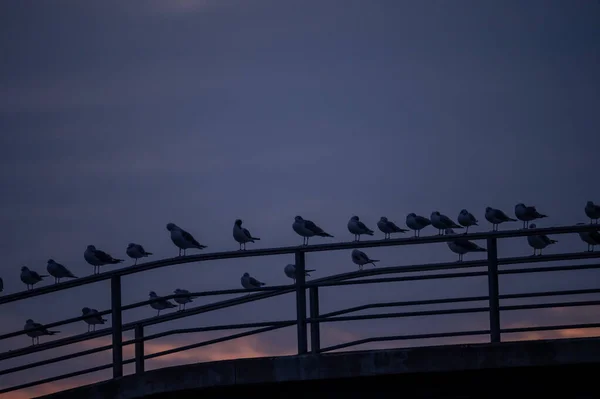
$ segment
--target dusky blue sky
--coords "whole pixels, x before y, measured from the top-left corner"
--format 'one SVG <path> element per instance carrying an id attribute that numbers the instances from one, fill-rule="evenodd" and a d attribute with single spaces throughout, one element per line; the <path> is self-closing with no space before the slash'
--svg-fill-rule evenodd
<path id="1" fill-rule="evenodd" d="M 310 0 L 299 2 L 276 0 L 231 1 L 199 0 L 104 1 L 100 2 L 7 0 L 0 5 L 0 173 L 3 258 L 0 268 L 6 294 L 25 289 L 18 276 L 22 264 L 44 273 L 47 258 L 53 258 L 81 276 L 92 274 L 82 255 L 88 243 L 123 259 L 128 242 L 142 243 L 157 259 L 177 255 L 164 225 L 174 221 L 214 251 L 238 249 L 231 232 L 236 217 L 263 240 L 247 248 L 283 246 L 302 242 L 290 227 L 296 214 L 312 220 L 337 237 L 313 241 L 352 240 L 345 223 L 356 213 L 371 229 L 382 214 L 402 225 L 409 211 L 428 216 L 435 209 L 454 218 L 466 207 L 482 221 L 479 231 L 491 228 L 482 218 L 486 205 L 512 212 L 517 202 L 535 205 L 550 216 L 537 225 L 552 226 L 586 221 L 583 208 L 587 200 L 600 201 L 600 190 L 591 172 L 597 161 L 600 119 L 600 5 L 597 1 L 519 0 L 493 1 Z M 293 256 L 182 265 L 123 279 L 124 302 L 144 301 L 151 289 L 164 296 L 178 287 L 196 291 L 239 287 L 239 279 L 244 270 L 269 284 L 289 283 L 282 270 Z M 323 311 L 377 301 L 486 294 L 485 279 L 391 284 L 379 287 L 332 288 L 320 293 Z M 21 329 L 27 317 L 43 323 L 79 315 L 81 307 L 109 308 L 109 282 L 3 306 L 2 331 Z M 395 320 L 325 326 L 324 345 L 370 336 L 486 327 L 487 315 Z M 294 296 L 173 322 L 176 327 L 293 318 Z M 590 287 L 598 278 L 596 271 L 574 274 L 506 278 L 501 281 L 501 292 L 513 292 Z M 456 258 L 444 244 L 422 247 L 365 250 L 383 266 L 449 261 Z M 242 343 L 240 353 L 292 353 L 296 341 L 292 329 Z M 306 266 L 317 269 L 314 278 L 356 269 L 348 252 L 308 255 Z M 509 326 L 587 318 L 594 310 L 521 313 L 502 318 Z M 0 384 L 5 386 L 109 360 L 107 356 L 4 377 Z M 501 242 L 500 257 L 530 254 L 524 239 Z M 577 236 L 562 236 L 549 253 L 585 250 Z M 26 336 L 0 343 L 1 350 L 28 345 Z M 62 327 L 61 337 L 84 332 L 86 327 L 83 323 Z M 126 321 L 153 315 L 151 308 L 124 313 Z M 161 341 L 164 346 L 201 339 L 196 336 Z M 150 333 L 173 326 L 150 328 Z"/>

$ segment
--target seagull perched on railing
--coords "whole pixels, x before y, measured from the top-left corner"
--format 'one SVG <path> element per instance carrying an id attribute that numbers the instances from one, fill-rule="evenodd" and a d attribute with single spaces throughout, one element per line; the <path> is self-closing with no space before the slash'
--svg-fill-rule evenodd
<path id="1" fill-rule="evenodd" d="M 308 241 L 310 237 L 316 236 L 325 237 L 334 237 L 327 233 L 313 222 L 309 220 L 304 219 L 300 216 L 296 216 L 294 222 L 292 226 L 295 232 L 303 237 L 303 245 L 308 245 Z"/>
<path id="2" fill-rule="evenodd" d="M 179 249 L 179 256 L 181 256 L 182 250 L 184 257 L 187 249 L 195 248 L 201 250 L 207 248 L 207 246 L 201 244 L 188 232 L 182 229 L 178 226 L 173 223 L 168 223 L 166 227 L 170 232 L 170 236 L 172 241 Z"/>
<path id="3" fill-rule="evenodd" d="M 117 264 L 125 261 L 121 259 L 116 259 L 111 256 L 105 252 L 96 249 L 94 245 L 88 245 L 84 253 L 84 258 L 90 265 L 94 266 L 94 274 L 99 274 L 101 266 L 109 264 Z"/>
<path id="4" fill-rule="evenodd" d="M 600 205 L 596 205 L 593 201 L 587 201 L 586 205 L 584 210 L 586 215 L 590 218 L 590 225 L 595 220 L 596 224 L 598 223 L 598 219 L 600 219 Z"/>
<path id="5" fill-rule="evenodd" d="M 297 270 L 295 265 L 293 264 L 287 264 L 284 268 L 284 272 L 286 276 L 292 279 L 293 279 L 294 283 L 296 283 L 297 274 Z M 306 269 L 305 272 L 305 276 L 310 277 L 309 273 L 315 271 L 315 269 Z"/>
<path id="6" fill-rule="evenodd" d="M 60 282 L 60 278 L 78 278 L 63 265 L 54 261 L 52 258 L 47 261 L 47 270 L 49 274 L 55 278 L 55 284 Z"/>
<path id="7" fill-rule="evenodd" d="M 505 222 L 511 221 L 516 222 L 517 220 L 509 217 L 501 210 L 490 207 L 486 207 L 485 217 L 488 222 L 492 223 L 493 231 L 498 231 L 498 225 Z"/>
<path id="8" fill-rule="evenodd" d="M 529 245 L 535 250 L 532 256 L 536 256 L 536 251 L 539 250 L 539 256 L 543 255 L 541 251 L 549 245 L 554 244 L 559 241 L 552 239 L 545 235 L 531 235 L 526 237 Z M 528 228 L 535 229 L 536 225 L 532 223 Z"/>
<path id="9" fill-rule="evenodd" d="M 137 264 L 138 259 L 152 255 L 152 253 L 145 250 L 142 245 L 134 243 L 129 243 L 127 248 L 126 251 L 127 254 L 130 258 L 135 259 L 134 265 L 138 265 Z"/>
<path id="10" fill-rule="evenodd" d="M 579 235 L 582 241 L 583 241 L 588 244 L 587 252 L 593 252 L 596 245 L 600 245 L 600 231 L 588 231 L 586 232 L 580 232 Z M 585 223 L 577 223 L 577 225 L 585 225 Z"/>
<path id="11" fill-rule="evenodd" d="M 53 335 L 58 333 L 61 331 L 51 331 L 46 329 L 42 324 L 36 323 L 31 319 L 27 319 L 25 324 L 24 329 L 27 335 L 32 338 L 32 346 L 39 343 L 39 337 L 45 335 Z"/>
<path id="12" fill-rule="evenodd" d="M 389 221 L 387 217 L 382 216 L 377 223 L 378 228 L 384 233 L 384 239 L 390 239 L 392 233 L 404 233 L 410 230 L 400 228 L 393 222 Z"/>
<path id="13" fill-rule="evenodd" d="M 234 224 L 233 231 L 233 235 L 234 239 L 238 242 L 240 246 L 240 250 L 246 250 L 246 243 L 249 242 L 255 243 L 255 240 L 260 240 L 260 238 L 252 236 L 248 229 L 242 227 L 242 223 L 243 223 L 241 219 L 236 219 Z"/>
<path id="14" fill-rule="evenodd" d="M 37 283 L 42 281 L 44 277 L 48 277 L 48 275 L 41 275 L 25 266 L 21 267 L 21 272 L 20 277 L 21 281 L 27 285 L 27 290 L 33 289 L 33 285 Z"/>
<path id="15" fill-rule="evenodd" d="M 515 206 L 515 216 L 523 222 L 523 229 L 529 228 L 529 222 L 530 222 L 536 219 L 546 218 L 548 216 L 538 212 L 535 206 L 526 206 L 522 203 L 520 203 Z"/>
<path id="16" fill-rule="evenodd" d="M 241 284 L 245 289 L 260 288 L 260 287 L 265 285 L 265 283 L 261 282 L 253 277 L 251 277 L 247 272 L 242 275 L 241 280 Z"/>
<path id="17" fill-rule="evenodd" d="M 150 291 L 149 294 L 150 300 L 155 300 L 149 304 L 154 309 L 158 311 L 157 314 L 157 318 L 160 314 L 160 311 L 163 310 L 176 307 L 178 306 L 169 301 L 164 299 L 156 294 L 154 291 Z"/>
<path id="18" fill-rule="evenodd" d="M 410 229 L 415 231 L 414 237 L 420 237 L 420 230 L 430 225 L 431 225 L 431 221 L 425 217 L 418 215 L 414 213 L 409 213 L 406 218 L 406 224 Z"/>
<path id="19" fill-rule="evenodd" d="M 178 304 L 178 311 L 182 311 L 185 310 L 186 304 L 192 302 L 192 298 L 197 298 L 192 296 L 191 296 L 189 291 L 184 289 L 180 289 L 178 288 L 174 290 L 174 294 L 182 295 L 181 297 L 177 297 L 172 299 Z"/>
<path id="20" fill-rule="evenodd" d="M 368 257 L 366 253 L 357 249 L 354 249 L 351 254 L 351 258 L 353 262 L 359 266 L 359 270 L 363 270 L 363 266 L 366 264 L 373 264 L 374 267 L 375 265 L 376 267 L 375 262 L 379 262 L 379 260 L 371 259 Z"/>
<path id="21" fill-rule="evenodd" d="M 352 216 L 348 222 L 347 227 L 350 232 L 354 235 L 354 241 L 360 241 L 360 236 L 363 234 L 373 236 L 374 231 L 370 229 L 360 220 L 358 216 Z"/>
<path id="22" fill-rule="evenodd" d="M 82 309 L 82 315 L 87 317 L 83 319 L 88 325 L 88 332 L 92 331 L 92 327 L 95 332 L 97 324 L 104 324 L 107 320 L 98 315 L 99 312 L 95 309 L 88 308 L 87 306 Z"/>
<path id="23" fill-rule="evenodd" d="M 466 228 L 465 234 L 467 234 L 470 226 L 478 226 L 478 221 L 470 212 L 465 209 L 462 209 L 459 214 L 457 220 L 460 225 Z"/>
<path id="24" fill-rule="evenodd" d="M 438 229 L 438 235 L 443 235 L 446 229 L 451 228 L 463 228 L 453 221 L 447 216 L 442 214 L 438 210 L 431 213 L 430 219 L 432 226 Z"/>
<path id="25" fill-rule="evenodd" d="M 464 239 L 458 238 L 455 240 L 447 242 L 449 249 L 453 252 L 459 255 L 458 262 L 462 262 L 464 254 L 471 252 L 487 252 L 486 249 L 479 246 L 471 241 Z M 446 235 L 456 234 L 452 228 L 448 228 L 444 230 Z"/>

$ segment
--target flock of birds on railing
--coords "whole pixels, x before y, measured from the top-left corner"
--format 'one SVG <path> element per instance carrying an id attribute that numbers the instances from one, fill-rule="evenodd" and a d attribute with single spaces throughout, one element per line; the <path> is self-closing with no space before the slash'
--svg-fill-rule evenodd
<path id="1" fill-rule="evenodd" d="M 449 217 L 436 211 L 432 212 L 430 218 L 411 213 L 406 216 L 406 226 L 414 232 L 414 238 L 420 237 L 420 231 L 430 225 L 438 229 L 438 235 L 449 234 L 456 234 L 454 230 L 465 228 L 465 235 L 471 226 L 478 226 L 479 221 L 464 208 L 459 214 L 456 223 Z M 524 229 L 537 227 L 531 221 L 548 217 L 537 211 L 536 207 L 520 203 L 515 206 L 515 220 L 499 209 L 487 207 L 485 211 L 485 219 L 492 224 L 492 231 L 497 231 L 500 223 L 522 221 Z M 201 244 L 188 232 L 173 223 L 168 223 L 166 227 L 172 241 L 179 250 L 179 256 L 184 255 L 187 249 L 203 249 L 207 247 Z M 189 291 L 177 288 L 174 292 L 178 297 L 173 298 L 177 305 L 159 296 L 153 290 L 149 294 L 152 308 L 157 310 L 157 317 L 162 310 L 178 307 L 181 311 L 194 298 Z M 299 235 L 303 237 L 303 246 L 308 245 L 308 239 L 315 236 L 324 237 L 333 237 L 313 222 L 296 215 L 292 228 Z M 124 260 L 114 258 L 107 253 L 97 249 L 92 245 L 88 245 L 84 253 L 84 260 L 94 267 L 94 274 L 98 274 L 101 266 L 123 262 Z M 487 252 L 486 248 L 481 247 L 466 239 L 458 237 L 446 243 L 450 250 L 458 255 L 458 262 L 462 261 L 465 254 L 472 252 Z M 247 245 L 261 239 L 252 235 L 248 229 L 242 227 L 242 220 L 236 219 L 233 229 L 233 239 L 239 243 L 240 250 L 245 250 Z M 347 224 L 348 231 L 353 234 L 355 243 L 360 240 L 361 235 L 374 236 L 374 231 L 369 228 L 356 216 L 352 216 Z M 49 259 L 47 265 L 48 274 L 55 278 L 55 284 L 60 282 L 60 278 L 78 278 L 62 264 Z M 529 235 L 527 241 L 534 251 L 532 256 L 541 255 L 544 248 L 557 242 L 544 235 Z M 40 324 L 28 319 L 25 325 L 26 334 L 32 338 L 32 343 L 39 342 L 39 336 L 55 334 L 59 331 L 49 331 Z M 385 239 L 390 239 L 392 234 L 409 232 L 385 217 L 381 217 L 377 224 Z M 23 265 L 20 278 L 28 290 L 48 276 L 39 274 Z M 84 307 L 82 313 L 88 326 L 88 332 L 98 324 L 104 324 L 107 320 L 98 315 L 98 310 Z M 374 264 L 380 260 L 370 258 L 366 253 L 357 249 L 352 249 L 351 259 L 361 271 L 365 264 Z M 127 255 L 135 261 L 134 266 L 139 259 L 153 255 L 138 244 L 130 243 L 126 250 Z M 578 233 L 580 237 L 588 246 L 587 251 L 593 251 L 595 245 L 600 245 L 600 231 Z M 597 224 L 600 217 L 600 206 L 588 201 L 584 209 L 586 216 L 590 218 L 590 224 Z M 241 278 L 241 286 L 246 289 L 258 288 L 266 284 L 244 272 Z M 289 264 L 284 267 L 284 274 L 296 281 L 296 265 Z M 3 289 L 3 282 L 0 277 L 0 293 Z M 315 270 L 306 270 L 306 276 L 310 272 Z"/>

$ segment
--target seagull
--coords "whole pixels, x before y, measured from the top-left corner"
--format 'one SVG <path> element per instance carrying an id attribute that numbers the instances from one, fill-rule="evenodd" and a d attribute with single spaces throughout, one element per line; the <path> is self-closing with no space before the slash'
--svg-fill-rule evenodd
<path id="1" fill-rule="evenodd" d="M 373 264 L 374 267 L 375 265 L 376 267 L 375 262 L 379 262 L 379 260 L 370 259 L 364 252 L 357 249 L 354 249 L 351 254 L 352 261 L 359 266 L 359 270 L 363 270 L 363 266 L 366 264 Z"/>
<path id="2" fill-rule="evenodd" d="M 467 234 L 470 226 L 478 226 L 478 220 L 469 212 L 465 209 L 461 210 L 458 216 L 458 222 L 461 226 L 466 227 L 466 230 L 465 234 Z"/>
<path id="3" fill-rule="evenodd" d="M 459 255 L 458 262 L 463 262 L 463 255 L 470 252 L 487 252 L 487 250 L 468 240 L 459 238 L 455 240 L 447 242 L 449 249 L 453 252 Z M 454 229 L 450 228 L 445 229 L 445 234 L 448 235 L 455 234 Z"/>
<path id="4" fill-rule="evenodd" d="M 55 278 L 55 284 L 60 282 L 60 278 L 78 278 L 70 272 L 65 266 L 56 262 L 52 259 L 47 260 L 47 270 L 49 274 Z"/>
<path id="5" fill-rule="evenodd" d="M 241 284 L 245 289 L 260 288 L 260 287 L 265 285 L 265 283 L 259 281 L 253 277 L 251 277 L 246 271 L 241 278 Z"/>
<path id="6" fill-rule="evenodd" d="M 529 245 L 535 250 L 532 256 L 536 256 L 536 251 L 539 250 L 539 256 L 543 255 L 541 251 L 549 245 L 557 243 L 559 241 L 548 238 L 546 235 L 531 235 L 526 237 Z M 535 229 L 536 225 L 532 223 L 528 228 Z"/>
<path id="7" fill-rule="evenodd" d="M 240 250 L 246 249 L 246 243 L 249 242 L 255 243 L 255 240 L 260 240 L 260 238 L 252 236 L 248 229 L 242 227 L 242 220 L 238 219 L 234 222 L 233 232 L 233 236 L 235 240 L 240 244 Z"/>
<path id="8" fill-rule="evenodd" d="M 181 257 L 182 249 L 184 257 L 187 249 L 194 248 L 202 250 L 202 249 L 207 248 L 207 246 L 200 244 L 191 234 L 184 230 L 179 227 L 173 223 L 168 223 L 166 227 L 170 232 L 171 239 L 174 244 L 179 248 L 179 255 Z"/>
<path id="9" fill-rule="evenodd" d="M 308 245 L 308 241 L 310 237 L 316 236 L 325 237 L 334 237 L 327 233 L 313 222 L 312 221 L 303 219 L 301 216 L 296 216 L 292 227 L 295 232 L 303 237 L 303 245 Z"/>
<path id="10" fill-rule="evenodd" d="M 172 299 L 178 304 L 178 311 L 182 311 L 186 309 L 185 308 L 186 304 L 192 302 L 192 298 L 197 298 L 191 296 L 189 291 L 184 289 L 180 289 L 178 288 L 174 290 L 174 294 L 182 295 L 181 297 L 177 297 Z"/>
<path id="11" fill-rule="evenodd" d="M 39 337 L 45 335 L 53 335 L 58 333 L 61 331 L 53 331 L 47 330 L 42 324 L 36 323 L 31 319 L 27 319 L 25 324 L 24 329 L 27 335 L 32 338 L 32 345 L 39 344 Z"/>
<path id="12" fill-rule="evenodd" d="M 129 243 L 127 248 L 126 251 L 127 254 L 130 258 L 135 259 L 134 265 L 138 265 L 137 264 L 138 259 L 152 255 L 152 253 L 145 251 L 145 250 L 142 245 L 134 243 Z"/>
<path id="13" fill-rule="evenodd" d="M 598 231 L 589 231 L 585 232 L 580 232 L 579 235 L 582 241 L 586 242 L 588 245 L 587 251 L 589 252 L 593 252 L 594 250 L 595 245 L 600 245 L 600 232 Z M 577 223 L 577 225 L 585 225 L 585 223 Z"/>
<path id="14" fill-rule="evenodd" d="M 414 213 L 409 213 L 406 218 L 406 224 L 410 229 L 415 231 L 414 237 L 420 237 L 420 230 L 430 225 L 431 221 L 425 217 L 417 215 Z"/>
<path id="15" fill-rule="evenodd" d="M 378 222 L 377 221 L 377 225 L 380 230 L 380 231 L 384 233 L 384 239 L 390 239 L 392 233 L 404 233 L 410 231 L 406 229 L 399 228 L 394 222 L 388 221 L 387 217 L 382 216 Z"/>
<path id="16" fill-rule="evenodd" d="M 360 235 L 365 234 L 372 236 L 374 234 L 373 230 L 369 229 L 364 223 L 360 221 L 358 216 L 352 216 L 348 222 L 347 227 L 350 232 L 354 235 L 354 241 L 360 241 Z"/>
<path id="17" fill-rule="evenodd" d="M 519 220 L 523 221 L 523 229 L 529 228 L 529 222 L 537 219 L 546 218 L 548 215 L 542 214 L 537 211 L 535 206 L 526 206 L 522 203 L 520 203 L 515 206 L 515 215 Z"/>
<path id="18" fill-rule="evenodd" d="M 438 235 L 442 235 L 445 230 L 449 228 L 461 228 L 463 227 L 458 225 L 447 216 L 442 214 L 441 215 L 439 211 L 435 211 L 431 213 L 430 221 L 433 226 L 438 229 Z"/>
<path id="19" fill-rule="evenodd" d="M 97 250 L 94 245 L 88 245 L 84 253 L 84 258 L 90 265 L 94 266 L 94 274 L 98 274 L 100 271 L 100 266 L 111 264 L 117 264 L 125 261 L 121 259 L 115 259 L 110 255 L 100 250 Z"/>
<path id="20" fill-rule="evenodd" d="M 295 285 L 297 276 L 296 273 L 296 268 L 294 264 L 287 264 L 284 269 L 284 272 L 286 276 L 292 279 L 293 279 Z M 314 269 L 306 269 L 305 272 L 305 276 L 311 277 L 310 276 L 309 272 L 313 272 L 316 270 Z"/>
<path id="21" fill-rule="evenodd" d="M 590 223 L 591 225 L 594 219 L 596 224 L 598 223 L 598 219 L 600 219 L 600 205 L 596 205 L 593 201 L 587 201 L 585 208 L 585 213 L 590 219 Z"/>
<path id="22" fill-rule="evenodd" d="M 149 294 L 150 300 L 154 300 L 156 301 L 150 303 L 150 306 L 154 309 L 158 311 L 157 316 L 161 315 L 160 314 L 160 311 L 163 310 L 176 307 L 176 305 L 171 302 L 160 297 L 153 291 L 150 291 Z"/>
<path id="23" fill-rule="evenodd" d="M 504 222 L 511 221 L 517 221 L 517 220 L 509 217 L 501 210 L 490 207 L 486 207 L 485 217 L 493 226 L 493 231 L 498 231 L 498 225 Z"/>
<path id="24" fill-rule="evenodd" d="M 21 281 L 27 285 L 27 290 L 33 289 L 33 285 L 43 280 L 44 277 L 48 277 L 48 275 L 41 275 L 36 272 L 31 270 L 28 267 L 24 266 L 22 267 L 21 268 L 21 272 L 20 277 Z"/>
<path id="25" fill-rule="evenodd" d="M 96 330 L 96 324 L 104 324 L 107 320 L 97 314 L 100 313 L 95 309 L 91 309 L 85 306 L 82 310 L 82 315 L 87 317 L 83 319 L 88 325 L 88 332 Z"/>

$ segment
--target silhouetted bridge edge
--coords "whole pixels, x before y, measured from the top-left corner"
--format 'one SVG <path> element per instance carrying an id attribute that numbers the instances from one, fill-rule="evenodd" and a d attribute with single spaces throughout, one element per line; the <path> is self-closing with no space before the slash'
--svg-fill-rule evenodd
<path id="1" fill-rule="evenodd" d="M 507 342 L 503 343 L 468 344 L 362 351 L 312 355 L 303 355 L 241 359 L 184 365 L 151 370 L 141 374 L 135 374 L 40 397 L 46 399 L 97 398 L 109 398 L 130 399 L 179 392 L 183 393 L 220 387 L 243 386 L 262 384 L 262 392 L 266 393 L 264 384 L 277 385 L 284 383 L 352 379 L 359 377 L 390 375 L 465 372 L 490 369 L 537 368 L 563 366 L 582 366 L 591 370 L 596 369 L 600 364 L 600 338 L 567 339 Z M 548 381 L 550 376 L 541 372 L 536 372 Z M 571 382 L 572 372 L 567 379 Z"/>

